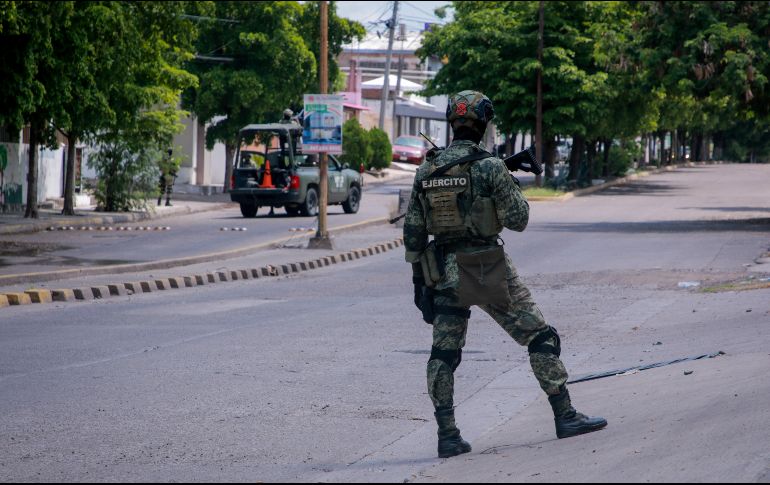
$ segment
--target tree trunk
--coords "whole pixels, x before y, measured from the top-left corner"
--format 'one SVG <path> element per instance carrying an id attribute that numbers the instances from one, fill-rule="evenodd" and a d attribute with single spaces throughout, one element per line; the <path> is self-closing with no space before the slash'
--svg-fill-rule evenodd
<path id="1" fill-rule="evenodd" d="M 609 177 L 610 172 L 609 161 L 609 153 L 612 141 L 613 140 L 607 139 L 603 139 L 603 170 L 602 177 L 606 179 Z"/>
<path id="2" fill-rule="evenodd" d="M 710 161 L 709 146 L 709 136 L 707 133 L 703 133 L 701 137 L 701 146 L 700 150 L 701 156 L 701 161 Z"/>
<path id="3" fill-rule="evenodd" d="M 25 218 L 39 219 L 37 201 L 38 194 L 37 185 L 37 171 L 38 161 L 37 156 L 39 139 L 38 138 L 39 129 L 37 124 L 33 122 L 30 127 L 30 141 L 28 162 L 27 189 L 27 202 L 25 214 Z"/>
<path id="4" fill-rule="evenodd" d="M 226 151 L 225 166 L 225 174 L 224 187 L 223 192 L 226 193 L 230 192 L 231 186 L 231 180 L 233 173 L 233 162 L 235 154 L 236 148 L 235 144 L 231 143 L 226 143 L 225 146 Z"/>
<path id="5" fill-rule="evenodd" d="M 679 155 L 679 143 L 678 130 L 672 130 L 672 141 L 671 158 L 671 162 L 675 163 L 678 159 Z"/>
<path id="6" fill-rule="evenodd" d="M 553 137 L 544 137 L 543 150 L 544 153 L 545 177 L 548 180 L 553 179 L 555 175 L 554 165 L 555 159 L 555 154 L 557 143 Z"/>
<path id="7" fill-rule="evenodd" d="M 666 133 L 665 131 L 660 131 L 659 134 L 660 143 L 660 147 L 658 155 L 658 165 L 659 167 L 665 164 L 666 162 L 667 153 L 665 149 L 665 145 Z"/>
<path id="8" fill-rule="evenodd" d="M 74 207 L 75 189 L 75 168 L 76 146 L 77 138 L 71 133 L 67 138 L 67 146 L 66 165 L 65 180 L 64 203 L 62 214 L 71 216 L 75 215 Z"/>
<path id="9" fill-rule="evenodd" d="M 598 140 L 590 140 L 587 144 L 587 165 L 588 163 L 587 172 L 587 176 L 589 184 L 591 184 L 594 178 L 595 160 Z"/>
<path id="10" fill-rule="evenodd" d="M 524 151 L 527 148 L 525 144 L 525 139 L 526 133 L 524 132 L 522 132 L 521 146 L 520 151 Z"/>
<path id="11" fill-rule="evenodd" d="M 569 173 L 568 180 L 577 180 L 579 171 L 580 163 L 585 145 L 585 139 L 580 135 L 575 134 L 573 137 L 573 141 L 569 161 Z"/>
<path id="12" fill-rule="evenodd" d="M 505 156 L 509 156 L 512 154 L 515 143 L 515 134 L 511 135 L 506 135 L 505 142 Z"/>

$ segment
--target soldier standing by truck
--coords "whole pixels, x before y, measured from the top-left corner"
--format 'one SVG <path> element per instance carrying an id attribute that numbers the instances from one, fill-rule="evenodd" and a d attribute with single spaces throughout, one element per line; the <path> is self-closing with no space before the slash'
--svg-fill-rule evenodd
<path id="1" fill-rule="evenodd" d="M 178 170 L 178 165 L 172 157 L 173 151 L 172 149 L 168 149 L 167 154 L 159 163 L 160 174 L 159 183 L 159 190 L 160 192 L 157 204 L 160 207 L 164 193 L 166 196 L 166 206 L 172 206 L 170 201 L 174 182 L 177 176 Z"/>

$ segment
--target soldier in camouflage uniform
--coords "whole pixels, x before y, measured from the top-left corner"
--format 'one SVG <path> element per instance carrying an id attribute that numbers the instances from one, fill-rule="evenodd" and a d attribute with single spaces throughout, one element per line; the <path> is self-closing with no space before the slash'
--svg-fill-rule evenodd
<path id="1" fill-rule="evenodd" d="M 171 197 L 173 190 L 173 185 L 177 176 L 178 168 L 172 157 L 173 153 L 173 149 L 168 149 L 167 156 L 162 159 L 159 164 L 160 174 L 159 183 L 158 181 L 160 193 L 157 204 L 160 207 L 164 193 L 166 196 L 166 206 L 172 206 L 171 201 Z"/>
<path id="2" fill-rule="evenodd" d="M 520 232 L 527 227 L 529 215 L 528 203 L 502 161 L 481 149 L 479 143 L 494 113 L 491 101 L 480 92 L 464 91 L 451 97 L 447 109 L 447 118 L 454 132 L 453 142 L 446 149 L 432 150 L 417 171 L 403 230 L 407 262 L 412 263 L 415 301 L 427 322 L 433 324 L 433 346 L 427 366 L 427 382 L 438 425 L 438 455 L 448 457 L 471 451 L 471 446 L 463 440 L 455 424 L 453 407 L 454 373 L 461 360 L 471 305 L 476 305 L 489 314 L 518 344 L 528 347 L 531 367 L 541 387 L 547 394 L 554 413 L 557 436 L 563 438 L 602 429 L 607 423 L 603 418 L 589 418 L 573 410 L 566 386 L 567 372 L 560 358 L 560 339 L 555 329 L 549 326 L 497 240 L 503 227 Z"/>

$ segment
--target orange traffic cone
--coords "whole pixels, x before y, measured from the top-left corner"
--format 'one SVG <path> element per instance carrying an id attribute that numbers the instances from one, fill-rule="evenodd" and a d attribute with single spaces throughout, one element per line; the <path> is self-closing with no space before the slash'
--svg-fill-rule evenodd
<path id="1" fill-rule="evenodd" d="M 272 182 L 270 163 L 269 160 L 266 160 L 265 165 L 265 169 L 262 182 L 259 187 L 262 188 L 275 188 Z"/>

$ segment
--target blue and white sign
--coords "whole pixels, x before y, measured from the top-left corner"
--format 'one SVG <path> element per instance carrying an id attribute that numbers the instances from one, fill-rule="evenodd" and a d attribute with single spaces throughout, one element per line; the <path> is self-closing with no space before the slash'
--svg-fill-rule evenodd
<path id="1" fill-rule="evenodd" d="M 305 94 L 304 101 L 303 140 L 302 145 L 303 153 L 321 153 L 342 154 L 342 149 L 343 97 L 338 95 Z"/>

